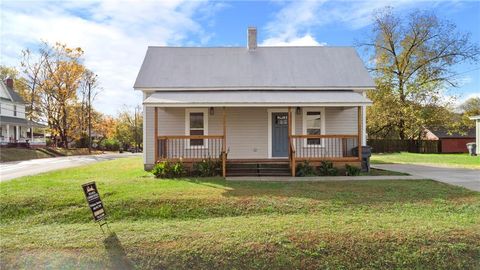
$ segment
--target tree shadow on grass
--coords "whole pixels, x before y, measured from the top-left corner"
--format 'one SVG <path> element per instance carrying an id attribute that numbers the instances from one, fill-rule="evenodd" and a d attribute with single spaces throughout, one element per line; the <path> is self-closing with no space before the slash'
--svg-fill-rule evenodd
<path id="1" fill-rule="evenodd" d="M 109 257 L 111 269 L 120 270 L 129 270 L 134 268 L 127 256 L 125 251 L 121 243 L 116 234 L 113 232 L 103 241 L 107 252 Z"/>
<path id="2" fill-rule="evenodd" d="M 303 198 L 321 201 L 340 201 L 344 203 L 361 204 L 367 205 L 389 203 L 409 203 L 431 201 L 437 199 L 452 200 L 471 197 L 476 197 L 478 193 L 431 180 L 401 180 L 343 181 L 307 182 L 281 182 L 229 181 L 214 179 L 196 179 L 190 182 L 206 186 L 214 185 L 218 188 L 225 188 L 223 196 L 228 197 L 244 198 L 251 197 L 264 197 Z"/>

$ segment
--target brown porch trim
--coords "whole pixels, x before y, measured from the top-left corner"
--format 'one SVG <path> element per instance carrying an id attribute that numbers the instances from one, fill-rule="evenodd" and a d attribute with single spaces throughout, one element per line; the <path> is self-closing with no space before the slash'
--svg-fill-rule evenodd
<path id="1" fill-rule="evenodd" d="M 357 117 L 358 115 L 357 123 L 358 121 L 358 160 L 361 161 L 362 155 L 362 107 L 360 106 L 357 107 L 358 112 Z"/>
<path id="2" fill-rule="evenodd" d="M 154 145 L 155 149 L 154 158 L 155 158 L 154 162 L 156 163 L 158 160 L 158 151 L 159 153 L 158 144 L 158 109 L 156 106 L 154 109 Z"/>

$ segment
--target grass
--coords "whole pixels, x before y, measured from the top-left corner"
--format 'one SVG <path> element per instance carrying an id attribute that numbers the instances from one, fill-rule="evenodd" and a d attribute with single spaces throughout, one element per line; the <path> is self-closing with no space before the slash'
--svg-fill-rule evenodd
<path id="1" fill-rule="evenodd" d="M 60 154 L 65 156 L 80 155 L 89 155 L 88 148 L 71 148 L 67 149 L 58 147 L 59 148 L 49 148 Z M 98 150 L 92 149 L 92 154 L 100 154 L 103 152 Z"/>
<path id="2" fill-rule="evenodd" d="M 42 151 L 37 149 L 19 148 L 0 148 L 0 161 L 3 162 L 17 161 L 34 159 L 55 157 L 56 156 L 86 155 L 88 155 L 88 148 L 74 148 L 70 149 L 58 148 L 48 148 L 54 151 L 49 152 L 50 154 L 45 153 L 48 151 Z M 92 154 L 100 154 L 103 152 L 96 150 L 92 150 Z"/>
<path id="3" fill-rule="evenodd" d="M 41 151 L 35 149 L 15 148 L 6 148 L 2 147 L 1 149 L 0 147 L 0 161 L 3 162 L 16 161 L 33 159 L 46 158 L 53 157 Z"/>
<path id="4" fill-rule="evenodd" d="M 358 268 L 437 269 L 479 269 L 480 262 L 480 193 L 428 180 L 410 181 L 290 182 L 229 182 L 219 179 L 202 179 L 158 180 L 142 170 L 142 163 L 140 158 L 124 158 L 0 183 L 0 269 L 29 268 L 95 269 L 113 268 L 172 269 L 316 269 L 321 268 L 344 269 Z M 96 181 L 109 218 L 109 225 L 114 234 L 105 240 L 98 225 L 94 224 L 80 185 L 89 181 Z"/>
<path id="5" fill-rule="evenodd" d="M 470 156 L 467 154 L 423 154 L 417 153 L 399 152 L 401 153 L 377 154 L 372 155 L 371 160 L 372 164 L 398 163 L 409 164 L 421 164 L 437 166 L 448 167 L 456 167 L 477 169 L 480 168 L 480 156 Z"/>

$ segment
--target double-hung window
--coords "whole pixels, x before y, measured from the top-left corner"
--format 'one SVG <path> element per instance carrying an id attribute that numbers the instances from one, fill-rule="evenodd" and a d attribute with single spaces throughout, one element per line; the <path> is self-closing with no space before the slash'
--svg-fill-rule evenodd
<path id="1" fill-rule="evenodd" d="M 186 109 L 186 135 L 195 136 L 199 136 L 208 135 L 208 116 L 207 109 Z M 207 147 L 206 140 L 202 139 L 189 139 L 187 143 L 187 147 Z"/>
<path id="2" fill-rule="evenodd" d="M 321 109 L 304 109 L 303 116 L 303 133 L 307 135 L 321 135 L 325 134 L 324 125 L 325 116 L 324 109 L 320 108 Z M 322 138 L 307 138 L 304 142 L 306 146 L 322 146 Z"/>

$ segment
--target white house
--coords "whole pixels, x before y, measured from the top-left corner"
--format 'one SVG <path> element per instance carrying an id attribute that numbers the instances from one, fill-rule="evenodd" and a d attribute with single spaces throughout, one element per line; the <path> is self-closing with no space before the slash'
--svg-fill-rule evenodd
<path id="1" fill-rule="evenodd" d="M 479 155 L 480 155 L 480 120 L 480 115 L 478 115 L 470 117 L 470 119 L 475 121 L 476 125 L 476 130 L 475 134 L 476 138 L 475 140 L 476 144 L 476 154 Z"/>
<path id="2" fill-rule="evenodd" d="M 317 46 L 311 47 L 257 47 L 255 28 L 248 28 L 248 47 L 149 47 L 133 88 L 143 92 L 144 120 L 144 162 L 146 170 L 151 168 L 156 161 L 180 159 L 184 162 L 193 162 L 206 158 L 221 159 L 224 176 L 229 174 L 228 165 L 236 163 L 257 163 L 260 169 L 262 163 L 286 164 L 288 172 L 294 175 L 297 164 L 306 160 L 313 162 L 328 160 L 340 164 L 350 163 L 359 164 L 360 158 L 355 150 L 366 144 L 366 126 L 365 109 L 371 102 L 365 95 L 365 90 L 374 89 L 375 85 L 354 47 Z"/>
<path id="3" fill-rule="evenodd" d="M 44 130 L 45 126 L 26 119 L 25 110 L 25 103 L 21 96 L 14 90 L 14 84 L 13 79 L 7 79 L 4 81 L 0 81 L 0 144 L 4 146 L 7 145 L 19 145 L 23 144 L 31 146 L 44 146 L 45 144 Z M 41 131 L 39 133 L 31 132 L 36 128 Z"/>

